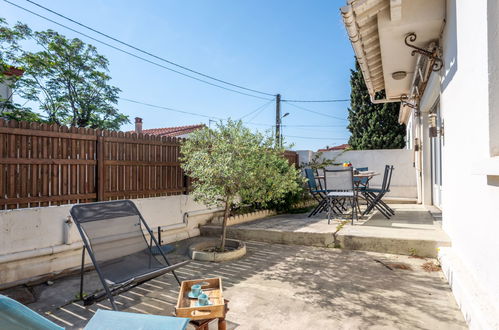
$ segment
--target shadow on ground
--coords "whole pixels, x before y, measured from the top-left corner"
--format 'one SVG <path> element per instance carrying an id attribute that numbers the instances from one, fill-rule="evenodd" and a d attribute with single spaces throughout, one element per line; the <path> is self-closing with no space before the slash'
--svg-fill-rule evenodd
<path id="1" fill-rule="evenodd" d="M 229 328 L 248 329 L 356 329 L 379 328 L 444 329 L 460 329 L 466 326 L 441 272 L 426 273 L 420 267 L 424 260 L 394 255 L 301 246 L 282 245 L 247 241 L 248 254 L 240 260 L 222 263 L 210 263 L 194 261 L 177 271 L 182 280 L 212 277 L 222 277 L 225 298 L 230 299 Z M 105 300 L 86 308 L 78 301 L 72 301 L 79 288 L 78 275 L 57 280 L 52 286 L 40 285 L 32 288 L 39 297 L 37 302 L 28 305 L 66 328 L 82 328 L 99 308 L 110 309 L 110 303 Z M 116 300 L 121 311 L 162 315 L 173 315 L 179 287 L 171 274 L 166 274 L 118 296 Z M 205 238 L 198 237 L 176 243 L 177 250 L 171 259 L 184 259 L 187 245 Z M 94 289 L 100 286 L 94 271 L 86 273 L 85 288 Z M 404 263 L 413 270 L 390 270 L 381 263 Z"/>

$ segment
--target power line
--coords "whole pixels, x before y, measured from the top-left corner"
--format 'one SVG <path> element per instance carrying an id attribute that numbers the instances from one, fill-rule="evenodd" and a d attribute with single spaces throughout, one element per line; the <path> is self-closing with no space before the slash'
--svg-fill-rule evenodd
<path id="1" fill-rule="evenodd" d="M 243 95 L 249 96 L 255 98 L 266 100 L 270 101 L 271 99 L 250 94 L 229 88 L 215 84 L 210 82 L 187 74 L 179 71 L 160 64 L 145 58 L 122 49 L 100 40 L 60 23 L 28 9 L 14 3 L 8 0 L 2 0 L 5 2 L 20 9 L 25 11 L 50 22 L 57 25 L 76 33 L 84 36 L 92 40 L 116 50 L 159 67 L 198 81 L 216 87 Z"/>
<path id="2" fill-rule="evenodd" d="M 170 107 L 162 106 L 149 103 L 131 99 L 123 97 L 121 97 L 118 99 L 125 101 L 154 108 L 180 113 L 196 116 L 211 119 L 224 120 L 224 118 L 202 114 L 194 112 L 178 109 Z M 259 126 L 272 127 L 272 125 L 265 124 L 261 123 L 254 123 L 250 121 L 247 122 L 243 121 L 243 123 L 248 124 Z M 268 106 L 269 103 L 264 104 Z"/>
<path id="3" fill-rule="evenodd" d="M 346 126 L 344 125 L 281 125 L 284 127 L 301 127 L 308 128 L 306 127 L 313 128 L 319 127 L 330 128 L 343 128 Z"/>
<path id="4" fill-rule="evenodd" d="M 307 132 L 307 134 L 309 134 L 308 132 L 315 132 L 326 133 L 330 134 L 334 132 L 338 132 L 338 130 L 337 129 L 329 128 L 321 128 L 323 129 L 317 128 L 304 128 L 286 127 L 286 130 L 287 128 L 289 132 Z"/>
<path id="5" fill-rule="evenodd" d="M 129 102 L 146 106 L 159 109 L 186 114 L 207 118 L 211 119 L 212 118 L 220 120 L 223 120 L 223 118 L 201 114 L 173 108 L 162 106 L 152 104 L 135 100 L 130 99 L 122 97 L 118 99 L 123 100 Z"/>
<path id="6" fill-rule="evenodd" d="M 258 113 L 257 114 L 264 109 L 271 103 L 274 102 L 274 99 L 273 99 L 268 102 L 267 102 L 255 109 L 239 118 L 241 120 L 246 117 L 258 111 Z M 251 118 L 254 119 L 254 117 Z"/>
<path id="7" fill-rule="evenodd" d="M 107 38 L 142 53 L 182 69 L 209 79 L 231 86 L 259 94 L 270 96 L 274 96 L 275 93 L 264 92 L 259 90 L 253 89 L 224 80 L 192 69 L 174 62 L 165 58 L 123 41 L 82 23 L 62 14 L 31 0 L 25 0 L 28 2 L 42 9 L 80 26 L 91 31 Z M 299 100 L 283 99 L 282 102 L 307 103 L 311 102 L 316 103 L 347 102 L 351 100 L 347 99 L 337 99 L 315 100 Z M 43 18 L 48 20 L 48 19 L 25 8 L 15 4 L 7 0 L 3 1 Z M 186 76 L 199 81 L 203 81 L 176 71 L 172 71 Z M 50 21 L 54 23 L 69 29 L 69 28 L 54 21 Z M 76 30 L 71 30 L 77 33 L 88 36 Z"/>
<path id="8" fill-rule="evenodd" d="M 247 122 L 243 121 L 243 123 L 251 125 L 261 126 L 268 127 L 272 128 L 276 126 L 274 125 L 272 125 L 260 123 L 256 123 L 249 121 Z"/>
<path id="9" fill-rule="evenodd" d="M 248 122 L 252 122 L 252 120 L 253 120 L 260 115 L 260 113 L 264 111 L 272 102 L 268 102 L 270 103 L 265 104 L 265 106 L 263 107 L 251 117 L 248 121 Z"/>
<path id="10" fill-rule="evenodd" d="M 348 138 L 338 138 L 340 137 L 334 138 L 330 138 L 312 137 L 297 136 L 291 135 L 285 135 L 285 137 L 298 138 L 303 139 L 307 139 L 324 140 L 344 140 Z"/>
<path id="11" fill-rule="evenodd" d="M 55 11 L 30 0 L 25 0 L 28 2 L 51 13 L 63 18 L 71 22 L 87 29 L 105 37 L 126 46 L 135 50 L 182 69 L 213 80 L 221 83 L 256 93 L 269 96 L 274 96 L 276 93 L 269 93 L 249 88 L 220 79 L 189 68 L 159 56 L 123 41 L 109 35 L 77 21 Z"/>
<path id="12" fill-rule="evenodd" d="M 202 114 L 195 112 L 187 111 L 164 106 L 157 105 L 145 102 L 135 100 L 123 97 L 121 97 L 118 99 L 125 101 L 146 106 L 159 109 L 180 113 L 211 119 L 223 120 L 224 118 Z M 252 125 L 268 127 L 274 127 L 274 125 L 253 122 L 251 121 L 272 102 L 267 102 L 256 109 L 259 112 L 253 117 L 247 121 L 243 121 L 243 123 Z M 283 127 L 295 127 L 299 128 L 304 127 L 345 127 L 341 125 L 283 125 Z M 294 136 L 288 136 L 291 137 L 313 139 L 329 139 L 327 138 L 318 138 Z M 250 114 L 255 112 L 255 110 L 240 118 L 241 119 L 246 116 Z M 331 138 L 334 139 L 341 139 L 339 138 Z"/>
<path id="13" fill-rule="evenodd" d="M 300 103 L 325 103 L 344 102 L 348 102 L 351 100 L 349 99 L 338 99 L 320 100 L 294 100 L 284 99 L 281 101 L 285 102 Z"/>
<path id="14" fill-rule="evenodd" d="M 294 107 L 302 110 L 305 111 L 317 114 L 323 116 L 332 118 L 340 120 L 346 121 L 348 120 L 340 117 L 339 117 L 327 114 L 326 114 L 313 110 L 300 106 L 297 105 L 292 103 L 287 103 L 290 105 Z"/>

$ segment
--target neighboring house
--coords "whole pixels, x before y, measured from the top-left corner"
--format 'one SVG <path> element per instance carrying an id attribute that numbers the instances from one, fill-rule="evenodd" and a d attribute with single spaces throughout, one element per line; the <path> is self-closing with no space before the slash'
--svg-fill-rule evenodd
<path id="1" fill-rule="evenodd" d="M 173 137 L 182 138 L 188 138 L 189 134 L 195 131 L 206 127 L 206 125 L 202 124 L 191 125 L 174 127 L 169 127 L 146 129 L 142 129 L 142 118 L 136 116 L 135 121 L 135 133 L 151 134 L 153 135 Z"/>
<path id="2" fill-rule="evenodd" d="M 4 81 L 0 81 L 0 102 L 4 102 L 4 101 L 8 100 L 12 101 L 12 94 L 13 94 L 12 90 L 10 86 L 10 81 L 9 77 L 20 77 L 23 75 L 24 71 L 20 69 L 13 67 L 11 67 L 6 71 L 2 73 L 8 78 Z"/>
<path id="3" fill-rule="evenodd" d="M 347 144 L 342 144 L 340 145 L 331 147 L 327 147 L 322 149 L 319 149 L 316 151 L 321 152 L 334 151 L 345 150 L 351 147 Z"/>
<path id="4" fill-rule="evenodd" d="M 442 226 L 452 241 L 452 247 L 440 249 L 439 258 L 457 301 L 472 329 L 499 329 L 499 180 L 499 6 L 496 0 L 481 1 L 429 0 L 349 0 L 341 10 L 346 28 L 372 100 L 377 103 L 403 101 L 398 121 L 407 124 L 408 147 L 414 151 L 414 163 L 421 203 L 438 207 L 442 210 Z M 375 93 L 385 89 L 386 99 L 375 99 Z"/>

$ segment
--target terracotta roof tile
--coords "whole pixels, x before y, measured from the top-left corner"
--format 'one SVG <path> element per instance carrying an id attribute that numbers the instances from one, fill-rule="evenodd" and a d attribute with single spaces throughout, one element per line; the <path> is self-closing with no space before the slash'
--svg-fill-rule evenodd
<path id="1" fill-rule="evenodd" d="M 149 134 L 161 136 L 168 136 L 173 137 L 182 135 L 190 133 L 199 129 L 205 128 L 205 124 L 198 124 L 196 125 L 192 125 L 173 127 L 156 128 L 148 129 L 143 129 L 142 132 L 144 134 Z M 130 131 L 133 132 L 135 131 Z"/>
<path id="2" fill-rule="evenodd" d="M 330 147 L 328 148 L 319 149 L 318 152 L 331 151 L 344 150 L 350 147 L 348 144 L 342 144 L 342 145 Z"/>
<path id="3" fill-rule="evenodd" d="M 16 76 L 20 77 L 21 76 L 24 74 L 24 70 L 11 66 L 9 67 L 8 67 L 6 71 L 2 72 L 7 76 Z"/>

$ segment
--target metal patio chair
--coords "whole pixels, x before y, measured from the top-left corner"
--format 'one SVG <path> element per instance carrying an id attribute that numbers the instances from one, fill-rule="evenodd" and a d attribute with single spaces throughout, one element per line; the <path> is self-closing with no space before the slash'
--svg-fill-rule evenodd
<path id="1" fill-rule="evenodd" d="M 326 210 L 327 208 L 327 200 L 326 196 L 328 191 L 322 187 L 322 185 L 318 170 L 314 170 L 310 168 L 306 168 L 304 171 L 307 179 L 307 183 L 309 188 L 309 191 L 312 196 L 318 203 L 318 204 L 311 212 L 308 216 L 309 217 L 313 216 Z M 340 212 L 343 208 L 344 206 L 336 205 L 335 206 Z"/>
<path id="2" fill-rule="evenodd" d="M 381 188 L 373 188 L 367 187 L 359 190 L 368 203 L 368 205 L 363 214 L 364 215 L 370 212 L 375 208 L 387 218 L 390 219 L 391 216 L 395 214 L 395 211 L 391 208 L 382 200 L 386 193 L 390 191 L 391 178 L 393 173 L 394 167 L 386 164 Z"/>
<path id="3" fill-rule="evenodd" d="M 328 224 L 330 223 L 333 213 L 335 215 L 344 215 L 342 211 L 346 209 L 345 205 L 350 202 L 352 225 L 355 217 L 358 221 L 357 198 L 357 194 L 354 185 L 353 170 L 350 166 L 349 168 L 328 170 L 324 170 L 324 176 L 325 188 L 327 191 L 327 196 Z"/>
<path id="4" fill-rule="evenodd" d="M 80 296 L 84 301 L 84 305 L 89 305 L 107 296 L 114 310 L 117 310 L 113 295 L 123 292 L 158 276 L 171 271 L 180 286 L 180 281 L 174 270 L 187 264 L 188 260 L 173 265 L 169 262 L 149 227 L 133 202 L 128 200 L 119 200 L 75 205 L 71 208 L 70 212 L 84 243 L 82 254 Z M 94 294 L 83 299 L 83 288 L 85 256 L 85 250 L 87 251 L 97 272 L 104 289 L 104 292 Z M 153 248 L 160 253 L 153 253 Z M 149 235 L 147 239 L 144 230 Z"/>
<path id="5" fill-rule="evenodd" d="M 367 177 L 359 178 L 355 178 L 354 176 L 354 183 L 355 183 L 357 187 L 367 187 L 369 182 L 369 180 Z M 355 169 L 360 172 L 368 171 L 368 167 L 360 167 Z"/>
<path id="6" fill-rule="evenodd" d="M 307 217 L 310 217 L 320 212 L 325 208 L 326 204 L 325 193 L 327 191 L 319 187 L 321 183 L 316 181 L 316 171 L 311 168 L 305 168 L 304 171 L 310 193 L 314 199 L 318 202 L 318 204 Z"/>

